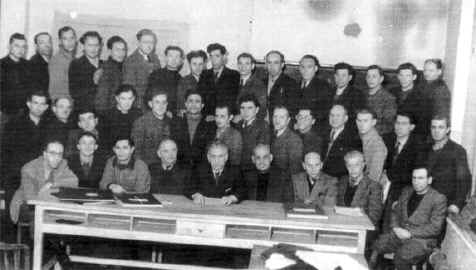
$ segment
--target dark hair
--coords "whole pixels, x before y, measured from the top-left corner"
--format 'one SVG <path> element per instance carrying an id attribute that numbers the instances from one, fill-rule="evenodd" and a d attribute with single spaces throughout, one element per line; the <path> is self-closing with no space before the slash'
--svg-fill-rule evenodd
<path id="1" fill-rule="evenodd" d="M 429 58 L 431 59 L 426 59 L 424 63 L 424 64 L 431 63 L 435 64 L 436 68 L 439 69 L 443 69 L 443 63 L 441 59 L 437 58 Z"/>
<path id="2" fill-rule="evenodd" d="M 304 55 L 301 59 L 300 62 L 301 62 L 305 59 L 309 59 L 313 61 L 314 61 L 315 65 L 319 68 L 320 68 L 320 64 L 318 58 L 315 56 L 310 54 L 306 54 L 308 55 Z"/>
<path id="3" fill-rule="evenodd" d="M 221 102 L 221 103 L 216 104 L 215 109 L 215 110 L 218 109 L 226 109 L 228 113 L 229 116 L 233 114 L 231 108 L 231 106 L 229 104 Z"/>
<path id="4" fill-rule="evenodd" d="M 265 59 L 267 59 L 269 55 L 274 54 L 278 54 L 280 58 L 282 64 L 283 62 L 284 64 L 285 60 L 284 54 L 279 51 L 275 50 L 272 50 L 270 51 L 265 55 Z"/>
<path id="5" fill-rule="evenodd" d="M 433 116 L 432 116 L 431 120 L 445 120 L 447 127 L 451 127 L 451 122 L 449 121 L 451 121 L 449 116 L 445 114 L 437 114 Z"/>
<path id="6" fill-rule="evenodd" d="M 417 72 L 417 68 L 411 63 L 407 62 L 407 63 L 400 64 L 397 69 L 397 73 L 398 73 L 402 70 L 411 70 L 411 71 L 413 75 L 417 75 L 418 74 Z"/>
<path id="7" fill-rule="evenodd" d="M 426 166 L 421 164 L 418 164 L 413 167 L 412 172 L 413 174 L 413 171 L 417 170 L 422 169 L 426 170 L 427 174 L 427 177 L 431 177 L 432 173 L 430 168 Z"/>
<path id="8" fill-rule="evenodd" d="M 154 88 L 156 89 L 151 89 L 148 91 L 147 98 L 147 102 L 152 101 L 155 97 L 161 95 L 165 95 L 166 97 L 167 102 L 168 100 L 168 94 L 165 90 Z"/>
<path id="9" fill-rule="evenodd" d="M 205 63 L 208 58 L 206 52 L 202 50 L 193 50 L 195 51 L 190 51 L 186 56 L 188 62 L 190 63 L 193 58 L 202 58 Z"/>
<path id="10" fill-rule="evenodd" d="M 245 53 L 240 53 L 242 54 L 238 55 L 237 60 L 238 62 L 240 58 L 248 58 L 250 59 L 252 64 L 256 64 L 256 59 L 249 53 L 243 52 Z"/>
<path id="11" fill-rule="evenodd" d="M 79 108 L 77 112 L 77 118 L 78 122 L 80 120 L 80 116 L 84 114 L 91 113 L 93 114 L 96 119 L 97 117 L 97 116 L 96 112 L 92 106 L 84 106 L 80 108 Z"/>
<path id="12" fill-rule="evenodd" d="M 379 75 L 383 77 L 384 75 L 383 69 L 380 66 L 376 65 L 371 65 L 367 67 L 366 71 L 368 72 L 370 70 L 378 70 Z"/>
<path id="13" fill-rule="evenodd" d="M 80 43 L 84 45 L 85 42 L 88 37 L 91 38 L 97 38 L 99 42 L 99 44 L 102 44 L 102 38 L 98 32 L 96 31 L 87 31 L 79 38 Z"/>
<path id="14" fill-rule="evenodd" d="M 34 43 L 37 44 L 38 44 L 38 38 L 43 35 L 47 35 L 51 40 L 51 35 L 47 32 L 41 32 L 37 33 L 34 37 Z"/>
<path id="15" fill-rule="evenodd" d="M 349 75 L 354 76 L 354 71 L 353 67 L 349 64 L 345 62 L 340 62 L 334 65 L 334 71 L 336 74 L 337 70 L 347 69 Z"/>
<path id="16" fill-rule="evenodd" d="M 169 46 L 168 45 L 164 51 L 165 56 L 170 51 L 177 51 L 181 54 L 180 55 L 182 59 L 184 57 L 184 53 L 183 49 L 178 46 L 174 46 L 170 45 Z"/>
<path id="17" fill-rule="evenodd" d="M 135 144 L 132 138 L 127 134 L 121 134 L 117 135 L 114 139 L 114 146 L 113 146 L 114 148 L 118 141 L 120 141 L 124 140 L 128 141 L 129 146 L 134 147 L 135 145 Z"/>
<path id="18" fill-rule="evenodd" d="M 74 36 L 76 36 L 76 31 L 71 27 L 69 26 L 65 26 L 61 28 L 58 31 L 58 38 L 61 39 L 63 34 L 66 32 L 71 31 L 73 32 Z"/>
<path id="19" fill-rule="evenodd" d="M 258 98 L 257 99 L 256 95 L 249 93 L 251 94 L 246 94 L 240 97 L 238 103 L 240 105 L 244 103 L 245 102 L 252 102 L 255 106 L 259 108 L 260 106 Z"/>
<path id="20" fill-rule="evenodd" d="M 226 54 L 227 52 L 226 47 L 221 44 L 217 43 L 212 43 L 207 46 L 207 51 L 209 54 L 214 51 L 217 50 L 219 50 L 222 55 Z"/>
<path id="21" fill-rule="evenodd" d="M 291 117 L 289 109 L 285 106 L 283 105 L 277 105 L 279 106 L 275 106 L 272 113 L 274 116 L 274 112 L 278 109 L 283 109 L 287 111 L 289 117 Z"/>
<path id="22" fill-rule="evenodd" d="M 9 39 L 9 44 L 11 44 L 15 41 L 13 40 L 22 40 L 26 41 L 25 35 L 20 33 L 15 33 L 11 35 Z"/>
<path id="23" fill-rule="evenodd" d="M 44 97 L 47 104 L 49 101 L 49 96 L 45 91 L 37 90 L 35 91 L 30 91 L 27 96 L 26 100 L 28 101 L 32 101 L 34 95 L 35 96 L 40 97 Z"/>
<path id="24" fill-rule="evenodd" d="M 137 40 L 140 41 L 142 37 L 142 36 L 147 35 L 153 36 L 155 41 L 157 41 L 157 37 L 155 33 L 152 30 L 148 29 L 143 29 L 139 31 L 138 31 L 136 35 Z"/>
<path id="25" fill-rule="evenodd" d="M 137 92 L 133 86 L 129 84 L 123 84 L 118 87 L 118 88 L 115 92 L 115 96 L 118 96 L 123 93 L 128 92 L 132 92 L 133 96 L 136 97 L 137 97 Z"/>
<path id="26" fill-rule="evenodd" d="M 200 96 L 202 103 L 204 103 L 203 97 L 201 93 L 198 90 L 194 89 L 189 89 L 188 91 L 187 89 L 185 96 L 185 100 L 187 100 L 190 95 L 196 95 Z"/>
<path id="27" fill-rule="evenodd" d="M 122 37 L 115 35 L 111 37 L 107 40 L 107 41 L 106 45 L 108 49 L 112 49 L 113 45 L 118 42 L 123 43 L 127 50 L 127 44 L 125 40 Z"/>
<path id="28" fill-rule="evenodd" d="M 54 143 L 62 145 L 64 149 L 64 144 L 56 137 L 52 137 L 48 138 L 48 136 L 44 142 L 43 142 L 42 146 L 42 150 L 45 151 L 46 151 L 49 145 L 52 144 L 56 144 Z"/>
<path id="29" fill-rule="evenodd" d="M 97 137 L 94 133 L 86 131 L 82 132 L 81 131 L 80 135 L 79 135 L 76 143 L 78 144 L 81 139 L 82 138 L 87 136 L 88 137 L 89 137 L 93 138 L 97 143 Z"/>
<path id="30" fill-rule="evenodd" d="M 370 108 L 363 108 L 358 110 L 357 109 L 356 115 L 361 114 L 369 114 L 371 115 L 373 119 L 377 119 L 377 116 L 374 110 Z"/>
<path id="31" fill-rule="evenodd" d="M 415 124 L 415 118 L 413 114 L 408 111 L 404 110 L 398 110 L 396 114 L 395 119 L 399 116 L 402 116 L 408 118 L 410 122 L 410 124 Z"/>

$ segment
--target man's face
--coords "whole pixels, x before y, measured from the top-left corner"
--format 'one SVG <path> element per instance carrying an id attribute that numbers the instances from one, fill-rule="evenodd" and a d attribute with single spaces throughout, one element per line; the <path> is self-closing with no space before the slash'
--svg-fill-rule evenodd
<path id="1" fill-rule="evenodd" d="M 253 69 L 255 68 L 255 64 L 253 64 L 251 59 L 248 57 L 240 57 L 238 60 L 238 70 L 241 76 L 244 77 L 245 77 L 251 74 Z"/>
<path id="2" fill-rule="evenodd" d="M 92 156 L 96 150 L 97 150 L 98 146 L 96 142 L 95 138 L 94 138 L 90 136 L 82 136 L 79 140 L 77 145 L 77 149 L 79 150 L 80 155 L 85 156 Z"/>
<path id="3" fill-rule="evenodd" d="M 27 101 L 27 106 L 29 110 L 30 114 L 31 114 L 36 117 L 40 118 L 47 109 L 48 107 L 48 105 L 45 97 L 41 96 L 37 96 L 33 95 L 31 99 L 31 101 Z"/>
<path id="4" fill-rule="evenodd" d="M 218 69 L 224 66 L 225 64 L 225 55 L 221 54 L 221 51 L 219 50 L 215 50 L 210 52 L 210 58 L 212 66 L 214 69 Z"/>
<path id="5" fill-rule="evenodd" d="M 343 88 L 347 86 L 352 79 L 352 75 L 350 75 L 348 70 L 346 69 L 338 69 L 337 71 L 336 69 L 334 76 L 335 82 L 338 88 Z"/>
<path id="6" fill-rule="evenodd" d="M 372 89 L 379 87 L 383 81 L 383 76 L 381 76 L 378 69 L 371 69 L 367 71 L 366 77 L 366 81 L 369 88 Z"/>
<path id="7" fill-rule="evenodd" d="M 86 131 L 91 132 L 95 130 L 98 123 L 98 118 L 92 112 L 89 112 L 81 114 L 77 117 L 79 118 L 78 125 L 82 130 Z"/>
<path id="8" fill-rule="evenodd" d="M 265 171 L 269 169 L 270 168 L 273 157 L 268 148 L 261 147 L 257 149 L 253 153 L 252 157 L 252 161 L 255 165 L 258 171 Z"/>
<path id="9" fill-rule="evenodd" d="M 223 169 L 228 159 L 228 154 L 226 149 L 222 147 L 213 147 L 208 151 L 207 156 L 207 158 L 211 165 L 212 169 Z"/>
<path id="10" fill-rule="evenodd" d="M 266 59 L 266 68 L 269 74 L 274 77 L 281 73 L 282 70 L 284 66 L 284 64 L 281 60 L 280 56 L 276 53 L 271 53 Z"/>
<path id="11" fill-rule="evenodd" d="M 94 59 L 98 57 L 99 57 L 99 53 L 101 48 L 101 45 L 99 39 L 95 37 L 90 37 L 87 37 L 84 42 L 84 52 L 87 57 Z"/>
<path id="12" fill-rule="evenodd" d="M 278 131 L 285 129 L 288 125 L 290 120 L 289 114 L 287 110 L 282 108 L 278 108 L 274 110 L 273 117 L 273 122 L 274 128 L 277 132 Z"/>
<path id="13" fill-rule="evenodd" d="M 259 107 L 256 107 L 254 103 L 255 102 L 249 101 L 245 101 L 247 102 L 243 102 L 240 106 L 240 112 L 241 116 L 245 121 L 249 121 L 256 118 L 256 116 L 259 110 Z"/>
<path id="14" fill-rule="evenodd" d="M 118 141 L 117 141 L 113 148 L 113 150 L 119 162 L 128 162 L 130 159 L 134 151 L 134 147 L 130 145 L 128 140 L 120 140 Z"/>
<path id="15" fill-rule="evenodd" d="M 161 145 L 157 153 L 163 165 L 172 165 L 176 163 L 177 159 L 177 151 L 178 153 L 177 147 L 175 143 L 171 141 L 167 141 L 162 144 Z"/>
<path id="16" fill-rule="evenodd" d="M 318 70 L 318 68 L 314 61 L 314 60 L 306 58 L 301 60 L 299 68 L 300 73 L 304 80 L 311 80 L 314 76 Z"/>
<path id="17" fill-rule="evenodd" d="M 23 58 L 25 58 L 27 50 L 27 44 L 26 40 L 18 39 L 13 39 L 12 43 L 9 46 L 9 50 L 10 50 L 9 54 L 18 59 Z"/>
<path id="18" fill-rule="evenodd" d="M 399 115 L 398 114 L 394 125 L 395 133 L 397 136 L 398 137 L 404 137 L 409 136 L 411 132 L 415 127 L 415 125 L 411 123 L 409 118 L 405 116 Z"/>
<path id="19" fill-rule="evenodd" d="M 69 117 L 71 113 L 72 107 L 72 106 L 71 102 L 67 99 L 61 98 L 63 99 L 59 99 L 53 107 L 53 111 L 57 118 L 61 120 L 66 121 Z"/>
<path id="20" fill-rule="evenodd" d="M 45 56 L 49 58 L 52 54 L 52 41 L 51 36 L 46 34 L 43 34 L 39 36 L 38 35 L 37 40 L 36 49 L 39 54 Z"/>
<path id="21" fill-rule="evenodd" d="M 196 76 L 200 76 L 205 67 L 205 63 L 203 58 L 201 57 L 195 57 L 190 59 L 190 67 L 192 74 L 194 74 Z"/>
<path id="22" fill-rule="evenodd" d="M 441 75 L 442 74 L 442 70 L 437 68 L 436 64 L 435 64 L 432 62 L 428 62 L 424 64 L 424 68 L 423 72 L 425 80 L 430 81 L 438 79 Z"/>
<path id="23" fill-rule="evenodd" d="M 203 102 L 202 104 L 202 99 L 200 95 L 192 94 L 188 96 L 186 100 L 185 105 L 187 113 L 192 114 L 200 114 L 204 106 Z"/>
<path id="24" fill-rule="evenodd" d="M 119 95 L 115 97 L 117 103 L 120 110 L 129 111 L 131 108 L 135 99 L 135 97 L 132 91 L 126 91 L 128 92 L 123 92 L 119 94 Z"/>
<path id="25" fill-rule="evenodd" d="M 166 113 L 167 109 L 168 102 L 167 101 L 167 96 L 162 94 L 161 94 L 154 96 L 151 101 L 148 102 L 150 107 L 155 115 L 159 116 L 163 116 Z"/>
<path id="26" fill-rule="evenodd" d="M 180 51 L 174 50 L 169 50 L 167 53 L 166 57 L 167 67 L 171 68 L 172 69 L 178 69 L 182 66 L 183 62 L 183 59 L 181 54 Z"/>
<path id="27" fill-rule="evenodd" d="M 447 126 L 446 120 L 432 120 L 431 123 L 431 135 L 434 141 L 437 142 L 442 141 L 448 138 L 448 135 L 450 131 L 450 127 Z"/>
<path id="28" fill-rule="evenodd" d="M 61 34 L 60 44 L 66 51 L 71 52 L 76 48 L 77 40 L 75 33 L 71 30 L 64 32 Z"/>
<path id="29" fill-rule="evenodd" d="M 376 119 L 374 119 L 370 113 L 359 113 L 358 112 L 356 121 L 358 130 L 360 134 L 365 134 L 369 132 L 375 125 L 376 123 Z"/>
<path id="30" fill-rule="evenodd" d="M 230 115 L 228 109 L 226 108 L 216 108 L 215 111 L 215 120 L 217 128 L 224 128 L 229 126 L 232 118 L 232 115 Z"/>
<path id="31" fill-rule="evenodd" d="M 319 177 L 320 171 L 322 167 L 322 163 L 318 155 L 308 155 L 310 154 L 306 155 L 305 161 L 303 163 L 303 167 L 306 172 L 310 177 L 315 179 Z"/>
<path id="32" fill-rule="evenodd" d="M 413 170 L 412 177 L 412 185 L 414 189 L 417 194 L 421 194 L 427 191 L 432 182 L 432 178 L 428 176 L 426 169 L 420 168 L 422 169 L 417 169 Z"/>
<path id="33" fill-rule="evenodd" d="M 144 54 L 148 55 L 153 51 L 156 42 L 154 36 L 150 35 L 142 35 L 139 41 L 139 48 Z"/>
<path id="34" fill-rule="evenodd" d="M 303 110 L 299 110 L 299 112 L 296 116 L 296 121 L 297 119 L 296 125 L 299 132 L 304 133 L 310 130 L 312 126 L 315 122 L 315 120 L 311 113 L 311 111 L 307 109 L 301 109 Z"/>
<path id="35" fill-rule="evenodd" d="M 50 169 L 54 169 L 58 168 L 59 165 L 63 158 L 63 156 L 64 148 L 62 144 L 58 143 L 52 143 L 48 144 L 47 148 L 43 153 L 43 155 L 47 165 Z"/>
<path id="36" fill-rule="evenodd" d="M 346 167 L 350 177 L 354 178 L 354 179 L 358 178 L 363 175 L 365 165 L 363 159 L 360 157 L 352 157 L 354 158 L 350 158 L 345 161 Z"/>
<path id="37" fill-rule="evenodd" d="M 403 69 L 399 71 L 398 75 L 398 79 L 402 88 L 409 88 L 414 85 L 413 84 L 416 79 L 416 74 L 413 74 L 411 69 Z"/>
<path id="38" fill-rule="evenodd" d="M 344 108 L 341 106 L 333 106 L 329 114 L 329 123 L 332 128 L 337 129 L 343 127 L 346 123 L 348 119 L 348 117 L 346 113 Z"/>
<path id="39" fill-rule="evenodd" d="M 122 42 L 117 42 L 113 43 L 110 53 L 111 58 L 118 62 L 123 62 L 127 54 L 127 49 L 126 45 Z"/>

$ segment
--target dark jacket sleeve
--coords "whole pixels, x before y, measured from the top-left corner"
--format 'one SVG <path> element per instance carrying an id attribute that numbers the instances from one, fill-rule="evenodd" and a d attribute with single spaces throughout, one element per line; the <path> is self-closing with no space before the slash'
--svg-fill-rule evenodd
<path id="1" fill-rule="evenodd" d="M 456 151 L 455 161 L 456 165 L 456 195 L 453 201 L 448 202 L 448 206 L 454 204 L 461 210 L 465 204 L 468 194 L 471 190 L 471 175 L 469 170 L 467 161 L 466 152 L 462 147 L 458 147 Z"/>
<path id="2" fill-rule="evenodd" d="M 377 226 L 380 220 L 382 214 L 383 208 L 383 204 L 382 199 L 383 197 L 382 192 L 382 188 L 380 184 L 376 182 L 372 181 L 370 184 L 369 189 L 369 195 L 368 214 L 369 218 L 375 226 Z"/>

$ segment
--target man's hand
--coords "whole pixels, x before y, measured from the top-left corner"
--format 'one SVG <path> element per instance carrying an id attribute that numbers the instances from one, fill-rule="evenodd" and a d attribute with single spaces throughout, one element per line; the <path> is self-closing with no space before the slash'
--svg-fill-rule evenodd
<path id="1" fill-rule="evenodd" d="M 205 198 L 202 194 L 198 193 L 194 193 L 192 196 L 193 202 L 196 204 L 200 204 L 202 208 L 203 206 L 204 208 L 205 202 Z"/>
<path id="2" fill-rule="evenodd" d="M 96 84 L 97 85 L 103 73 L 103 69 L 101 68 L 100 68 L 94 72 L 93 77 L 94 84 Z"/>
<path id="3" fill-rule="evenodd" d="M 125 191 L 125 189 L 121 186 L 117 184 L 111 184 L 110 183 L 109 188 L 114 194 L 118 194 L 126 192 Z"/>
<path id="4" fill-rule="evenodd" d="M 236 196 L 234 195 L 228 195 L 230 196 L 226 196 L 222 197 L 222 200 L 225 205 L 230 205 L 230 204 L 238 202 L 238 200 Z"/>
<path id="5" fill-rule="evenodd" d="M 45 185 L 40 188 L 39 193 L 45 192 L 46 191 L 53 187 L 53 183 L 49 182 L 48 181 Z"/>
<path id="6" fill-rule="evenodd" d="M 399 239 L 404 240 L 409 239 L 411 238 L 411 234 L 408 230 L 398 227 L 394 227 L 396 228 L 393 228 L 394 233 L 396 234 Z"/>
<path id="7" fill-rule="evenodd" d="M 216 121 L 215 120 L 215 116 L 211 115 L 207 115 L 205 119 L 205 121 L 210 122 Z"/>
<path id="8" fill-rule="evenodd" d="M 312 204 L 312 200 L 309 199 L 305 199 L 304 202 L 304 204 L 308 205 Z"/>
<path id="9" fill-rule="evenodd" d="M 448 212 L 452 214 L 458 214 L 460 211 L 459 207 L 453 204 L 448 207 Z"/>

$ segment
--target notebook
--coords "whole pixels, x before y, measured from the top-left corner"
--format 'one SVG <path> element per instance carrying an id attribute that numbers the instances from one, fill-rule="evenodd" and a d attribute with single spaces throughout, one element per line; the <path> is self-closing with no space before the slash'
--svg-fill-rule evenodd
<path id="1" fill-rule="evenodd" d="M 113 196 L 111 192 L 107 190 L 99 190 L 91 188 L 78 188 L 60 187 L 58 192 L 57 192 L 51 194 L 56 197 L 61 201 L 89 202 L 113 202 L 114 200 Z"/>
<path id="2" fill-rule="evenodd" d="M 328 219 L 328 217 L 322 208 L 321 208 L 317 205 L 307 205 L 303 203 L 295 203 L 293 204 L 289 204 L 285 207 L 287 207 L 286 216 L 289 218 L 294 218 L 315 219 Z"/>
<path id="3" fill-rule="evenodd" d="M 123 193 L 121 194 L 115 194 L 116 202 L 119 205 L 125 207 L 136 207 L 140 208 L 147 207 L 163 207 L 162 203 L 153 196 L 152 194 L 148 193 Z"/>

